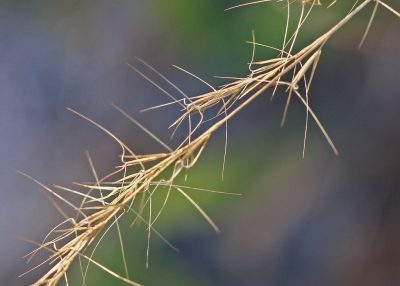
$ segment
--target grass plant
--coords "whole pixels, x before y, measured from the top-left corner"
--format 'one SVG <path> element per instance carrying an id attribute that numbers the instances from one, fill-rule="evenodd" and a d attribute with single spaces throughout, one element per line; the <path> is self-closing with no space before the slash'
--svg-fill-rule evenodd
<path id="1" fill-rule="evenodd" d="M 68 286 L 68 271 L 73 263 L 79 263 L 82 273 L 83 285 L 85 285 L 89 265 L 96 266 L 113 276 L 130 285 L 141 285 L 130 278 L 127 264 L 124 254 L 124 245 L 120 230 L 119 221 L 121 217 L 129 214 L 133 216 L 132 225 L 139 221 L 146 224 L 148 242 L 153 234 L 157 236 L 173 247 L 154 227 L 169 199 L 171 191 L 179 193 L 194 207 L 216 232 L 220 231 L 218 227 L 202 208 L 194 201 L 187 191 L 190 187 L 175 184 L 175 179 L 185 170 L 191 169 L 196 163 L 216 131 L 227 127 L 227 122 L 250 104 L 254 99 L 269 92 L 272 98 L 277 95 L 278 88 L 286 93 L 286 100 L 282 120 L 283 126 L 292 101 L 296 100 L 305 107 L 306 115 L 304 137 L 303 156 L 306 148 L 309 120 L 315 121 L 333 152 L 338 155 L 338 150 L 324 126 L 310 106 L 310 88 L 326 43 L 353 18 L 369 7 L 373 6 L 373 12 L 364 34 L 361 38 L 361 45 L 365 40 L 378 8 L 382 8 L 400 18 L 400 14 L 382 0 L 357 0 L 349 12 L 335 25 L 325 33 L 298 51 L 295 51 L 295 44 L 303 25 L 312 15 L 312 10 L 321 5 L 330 6 L 335 3 L 322 3 L 318 0 L 278 1 L 264 0 L 241 4 L 226 10 L 252 5 L 259 5 L 263 2 L 284 2 L 287 10 L 287 26 L 282 47 L 276 48 L 277 56 L 269 59 L 255 60 L 255 47 L 264 45 L 257 43 L 254 32 L 250 42 L 253 48 L 253 55 L 248 67 L 249 73 L 246 77 L 226 78 L 227 83 L 217 88 L 200 79 L 193 74 L 179 68 L 197 78 L 209 86 L 210 91 L 201 95 L 188 96 L 169 80 L 144 61 L 138 60 L 139 64 L 172 86 L 182 97 L 178 99 L 166 91 L 139 68 L 129 65 L 172 99 L 170 103 L 152 107 L 148 109 L 160 108 L 170 104 L 175 104 L 181 107 L 182 112 L 170 126 L 174 131 L 188 123 L 188 136 L 177 147 L 171 147 L 148 130 L 121 108 L 113 105 L 119 112 L 144 130 L 166 150 L 162 153 L 146 154 L 137 154 L 110 131 L 77 111 L 68 109 L 74 114 L 90 122 L 113 138 L 121 148 L 120 164 L 115 171 L 103 178 L 99 178 L 88 153 L 87 156 L 95 179 L 94 183 L 78 184 L 79 191 L 60 186 L 48 187 L 28 175 L 23 174 L 47 190 L 52 203 L 66 219 L 53 228 L 27 257 L 31 259 L 38 251 L 48 251 L 49 257 L 26 273 L 47 265 L 47 272 L 33 284 L 37 286 L 46 285 L 57 285 L 63 278 Z M 119 274 L 94 260 L 94 254 L 104 235 L 114 227 L 118 230 L 125 272 L 124 274 Z M 288 28 L 292 5 L 300 5 L 301 11 L 296 30 L 289 34 Z M 152 204 L 152 195 L 161 190 L 166 194 L 161 209 L 154 210 Z M 75 205 L 62 196 L 64 191 L 82 198 L 80 205 Z M 71 217 L 63 210 L 66 205 L 77 214 Z M 139 208 L 135 208 L 133 202 L 141 201 Z M 92 251 L 87 252 L 88 246 L 94 246 Z"/>

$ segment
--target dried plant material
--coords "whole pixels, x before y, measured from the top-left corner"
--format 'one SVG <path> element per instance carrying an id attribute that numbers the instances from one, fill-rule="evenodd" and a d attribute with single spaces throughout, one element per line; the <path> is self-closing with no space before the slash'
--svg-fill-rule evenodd
<path id="1" fill-rule="evenodd" d="M 186 121 L 190 123 L 187 137 L 175 148 L 170 147 L 121 108 L 114 106 L 118 111 L 148 134 L 166 150 L 161 153 L 137 155 L 110 131 L 78 112 L 70 109 L 76 115 L 90 122 L 113 138 L 121 147 L 121 162 L 115 171 L 103 178 L 98 178 L 91 157 L 87 155 L 95 181 L 91 184 L 76 184 L 87 192 L 56 186 L 57 190 L 81 197 L 83 202 L 78 206 L 74 205 L 57 192 L 26 175 L 49 192 L 53 204 L 66 219 L 50 231 L 38 248 L 31 253 L 30 258 L 41 250 L 50 251 L 50 256 L 32 270 L 47 263 L 49 269 L 34 285 L 56 285 L 63 279 L 68 283 L 67 272 L 76 259 L 87 260 L 86 268 L 81 265 L 83 284 L 86 284 L 87 270 L 90 264 L 97 266 L 116 278 L 131 285 L 140 285 L 129 279 L 128 268 L 124 253 L 124 245 L 118 223 L 121 217 L 128 214 L 133 216 L 132 226 L 139 221 L 146 223 L 148 234 L 147 263 L 148 265 L 149 247 L 152 233 L 158 236 L 169 245 L 174 247 L 153 227 L 168 201 L 170 192 L 181 194 L 203 217 L 216 232 L 220 231 L 216 224 L 188 193 L 190 189 L 201 191 L 213 191 L 176 185 L 175 180 L 183 171 L 193 167 L 206 147 L 209 140 L 218 129 L 225 127 L 228 121 L 246 107 L 256 98 L 270 90 L 272 97 L 277 89 L 281 88 L 286 91 L 287 99 L 283 117 L 284 122 L 292 97 L 297 100 L 304 106 L 306 113 L 306 122 L 304 138 L 303 155 L 305 150 L 309 118 L 314 120 L 334 153 L 339 154 L 336 146 L 321 122 L 311 108 L 309 98 L 310 87 L 323 49 L 327 41 L 352 18 L 371 4 L 375 4 L 373 16 L 378 6 L 382 6 L 397 16 L 400 14 L 382 1 L 368 0 L 356 4 L 348 14 L 327 32 L 297 52 L 294 52 L 294 45 L 300 29 L 312 10 L 304 10 L 305 4 L 320 5 L 320 1 L 302 0 L 303 9 L 295 32 L 290 36 L 286 30 L 283 46 L 277 57 L 259 61 L 254 60 L 254 50 L 258 44 L 253 33 L 253 54 L 249 67 L 250 74 L 246 77 L 231 78 L 229 82 L 219 88 L 215 88 L 206 83 L 211 88 L 209 92 L 195 96 L 189 97 L 170 81 L 145 62 L 139 61 L 182 94 L 183 98 L 178 99 L 153 81 L 140 70 L 131 65 L 131 67 L 173 100 L 170 104 L 179 104 L 183 113 L 170 125 L 175 131 Z M 105 234 L 114 226 L 117 228 L 125 271 L 125 276 L 116 273 L 93 259 L 94 253 Z M 167 191 L 164 202 L 160 210 L 154 210 L 152 199 L 155 193 L 161 191 Z M 211 116 L 212 124 L 204 130 L 199 131 L 209 120 L 205 116 L 216 106 L 218 111 Z M 73 218 L 67 216 L 60 203 L 64 204 L 77 213 Z M 232 8 L 270 1 L 265 0 L 239 5 Z M 90 245 L 95 245 L 90 255 L 84 254 Z M 133 203 L 140 198 L 139 208 L 135 210 Z M 148 220 L 144 216 L 145 211 L 149 211 Z"/>
<path id="2" fill-rule="evenodd" d="M 298 2 L 304 5 L 321 5 L 320 0 L 299 0 L 296 2 Z"/>

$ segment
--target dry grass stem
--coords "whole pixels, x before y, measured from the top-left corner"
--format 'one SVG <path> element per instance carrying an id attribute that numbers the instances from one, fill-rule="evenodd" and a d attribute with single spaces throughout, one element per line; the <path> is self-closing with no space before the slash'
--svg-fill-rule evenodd
<path id="1" fill-rule="evenodd" d="M 309 119 L 314 120 L 334 153 L 339 153 L 332 139 L 310 106 L 310 87 L 323 49 L 327 41 L 352 18 L 371 4 L 375 4 L 372 17 L 361 42 L 364 42 L 377 9 L 381 7 L 400 17 L 399 13 L 380 0 L 366 0 L 355 4 L 351 11 L 333 27 L 310 44 L 294 53 L 294 46 L 301 27 L 308 18 L 313 7 L 322 4 L 318 1 L 302 0 L 297 2 L 302 5 L 301 15 L 298 20 L 297 28 L 290 36 L 287 27 L 284 37 L 283 44 L 277 57 L 270 59 L 255 61 L 254 56 L 255 47 L 261 44 L 256 43 L 254 33 L 252 38 L 253 53 L 249 68 L 250 74 L 246 77 L 231 78 L 229 82 L 217 89 L 202 80 L 210 88 L 209 92 L 195 96 L 189 97 L 173 83 L 142 60 L 138 61 L 182 95 L 181 100 L 168 92 L 135 66 L 129 65 L 173 101 L 153 108 L 163 107 L 172 104 L 178 104 L 182 109 L 182 114 L 170 125 L 175 131 L 185 122 L 189 122 L 188 136 L 175 148 L 169 146 L 122 109 L 114 105 L 119 112 L 143 130 L 164 148 L 166 152 L 141 155 L 136 154 L 110 131 L 78 112 L 70 109 L 76 115 L 92 123 L 114 139 L 121 147 L 121 163 L 114 172 L 103 178 L 98 178 L 92 159 L 87 155 L 95 182 L 76 185 L 89 191 L 84 192 L 58 186 L 57 189 L 82 198 L 81 204 L 77 207 L 55 191 L 29 176 L 25 175 L 43 187 L 52 197 L 52 203 L 66 219 L 48 233 L 31 256 L 41 250 L 50 251 L 49 257 L 38 266 L 46 264 L 50 267 L 45 274 L 32 285 L 57 285 L 63 278 L 68 284 L 67 271 L 75 261 L 79 258 L 83 281 L 85 285 L 89 265 L 95 265 L 116 278 L 131 285 L 139 285 L 129 279 L 128 267 L 124 253 L 124 246 L 119 224 L 120 218 L 127 213 L 134 216 L 132 225 L 138 222 L 144 222 L 148 233 L 147 264 L 149 253 L 149 248 L 152 232 L 173 247 L 154 227 L 168 200 L 171 192 L 179 193 L 191 203 L 216 232 L 220 231 L 216 224 L 189 194 L 190 190 L 218 192 L 199 188 L 191 188 L 175 184 L 175 180 L 183 171 L 191 168 L 195 165 L 213 134 L 254 100 L 268 91 L 274 96 L 277 89 L 283 89 L 287 96 L 282 122 L 284 122 L 292 98 L 297 99 L 304 106 L 306 113 L 303 154 L 305 150 Z M 116 273 L 92 259 L 96 250 L 105 235 L 113 226 L 117 229 L 125 272 L 124 276 Z M 155 210 L 152 201 L 153 194 L 161 190 L 167 192 L 161 209 Z M 60 203 L 70 208 L 77 214 L 73 218 L 67 216 Z M 247 3 L 235 6 L 229 9 L 271 1 L 266 0 Z M 286 1 L 288 11 L 287 26 L 289 27 L 290 1 Z M 136 210 L 133 204 L 141 195 L 141 202 Z M 84 254 L 90 245 L 95 245 L 90 255 Z M 217 107 L 217 113 L 208 116 L 213 107 Z M 209 126 L 205 131 L 199 132 L 200 126 Z M 212 124 L 204 125 L 212 118 Z M 145 210 L 149 213 L 145 219 Z M 81 260 L 86 261 L 86 266 Z"/>

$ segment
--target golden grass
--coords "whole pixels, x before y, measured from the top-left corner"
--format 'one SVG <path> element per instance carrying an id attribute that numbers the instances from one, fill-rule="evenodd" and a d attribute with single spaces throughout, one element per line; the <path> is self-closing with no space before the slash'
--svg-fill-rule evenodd
<path id="1" fill-rule="evenodd" d="M 243 78 L 231 78 L 230 82 L 218 88 L 210 87 L 212 91 L 189 98 L 171 82 L 143 61 L 141 62 L 184 95 L 182 99 L 176 99 L 135 67 L 131 66 L 173 100 L 172 104 L 179 104 L 182 108 L 182 113 L 170 127 L 176 129 L 184 122 L 190 122 L 188 136 L 175 148 L 170 147 L 159 139 L 122 109 L 115 106 L 118 111 L 146 132 L 165 148 L 165 152 L 141 155 L 136 154 L 111 132 L 75 110 L 69 109 L 74 114 L 92 123 L 114 139 L 121 147 L 121 165 L 117 167 L 116 171 L 101 179 L 97 175 L 90 156 L 87 155 L 95 180 L 94 184 L 79 184 L 88 192 L 81 192 L 59 186 L 54 188 L 82 197 L 80 206 L 75 206 L 58 193 L 29 176 L 25 175 L 40 185 L 54 197 L 51 201 L 56 208 L 66 219 L 50 231 L 29 257 L 41 250 L 49 251 L 49 258 L 27 272 L 46 264 L 50 267 L 45 274 L 32 285 L 57 285 L 63 278 L 68 285 L 67 271 L 75 261 L 79 260 L 84 284 L 86 284 L 86 276 L 89 265 L 97 266 L 111 275 L 130 285 L 140 285 L 130 279 L 124 252 L 124 246 L 118 222 L 123 215 L 130 212 L 135 218 L 132 224 L 142 220 L 147 226 L 149 242 L 153 233 L 170 245 L 166 239 L 153 227 L 168 201 L 170 192 L 177 191 L 193 205 L 216 232 L 220 229 L 207 214 L 187 193 L 188 187 L 174 184 L 175 178 L 185 170 L 192 168 L 196 163 L 204 150 L 209 140 L 218 129 L 225 127 L 228 121 L 251 103 L 254 99 L 270 90 L 273 97 L 279 87 L 286 91 L 287 99 L 282 121 L 284 123 L 291 101 L 296 98 L 306 109 L 306 121 L 303 154 L 305 150 L 309 118 L 315 121 L 334 153 L 339 154 L 336 146 L 321 122 L 311 108 L 309 102 L 310 87 L 323 49 L 328 40 L 351 19 L 370 5 L 374 5 L 374 11 L 361 42 L 363 43 L 370 27 L 377 8 L 382 7 L 399 17 L 399 13 L 380 0 L 371 0 L 357 1 L 349 13 L 327 32 L 294 54 L 294 44 L 301 28 L 315 5 L 320 5 L 320 1 L 300 0 L 302 8 L 296 31 L 289 37 L 287 28 L 281 50 L 277 49 L 279 53 L 275 58 L 259 61 L 254 61 L 254 52 L 257 44 L 254 35 L 251 43 L 253 47 L 253 56 L 249 66 L 250 74 Z M 125 269 L 124 275 L 117 274 L 93 259 L 95 251 L 104 236 L 113 226 L 117 226 Z M 162 186 L 166 191 L 166 196 L 162 207 L 156 213 L 152 208 L 152 196 Z M 204 113 L 217 105 L 219 111 L 212 117 L 215 121 L 209 128 L 199 134 L 198 130 L 205 122 Z M 72 208 L 76 213 L 76 217 L 68 217 L 56 200 Z M 142 200 L 138 210 L 133 209 L 133 202 L 142 194 Z M 232 7 L 233 8 L 269 1 L 256 1 Z M 95 246 L 90 254 L 84 254 L 90 244 Z M 286 1 L 288 12 L 288 23 L 290 14 L 290 1 Z M 149 212 L 148 220 L 142 215 L 147 208 Z M 81 260 L 87 260 L 86 268 Z M 193 123 L 194 116 L 199 119 Z M 170 170 L 170 176 L 165 175 Z M 203 191 L 211 190 L 196 189 Z"/>

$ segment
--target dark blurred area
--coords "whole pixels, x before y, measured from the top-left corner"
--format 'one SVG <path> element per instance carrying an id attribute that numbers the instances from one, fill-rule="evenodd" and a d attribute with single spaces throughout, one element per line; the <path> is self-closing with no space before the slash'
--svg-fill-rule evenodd
<path id="1" fill-rule="evenodd" d="M 189 172 L 187 185 L 243 194 L 240 198 L 213 194 L 193 194 L 194 198 L 215 220 L 223 231 L 216 235 L 187 201 L 174 194 L 156 227 L 181 251 L 176 253 L 155 237 L 151 241 L 150 268 L 146 270 L 146 232 L 144 227 L 122 229 L 132 280 L 148 285 L 400 285 L 400 100 L 399 96 L 400 84 L 400 20 L 383 9 L 379 10 L 366 42 L 361 50 L 356 49 L 372 12 L 372 7 L 349 23 L 325 48 L 311 92 L 311 105 L 338 146 L 340 155 L 334 155 L 315 124 L 310 125 L 306 157 L 301 156 L 306 111 L 299 102 L 293 102 L 285 128 L 279 127 L 285 100 L 283 92 L 271 102 L 267 92 L 229 123 L 228 151 L 224 181 L 221 176 L 224 147 L 224 131 L 217 133 L 197 166 Z M 267 3 L 228 12 L 223 10 L 240 1 L 184 0 L 58 1 L 4 1 L 0 2 L 0 177 L 1 181 L 0 236 L 0 285 L 26 285 L 33 282 L 45 269 L 39 269 L 22 277 L 17 276 L 33 267 L 22 257 L 36 247 L 20 238 L 40 241 L 62 218 L 35 184 L 17 173 L 22 171 L 50 186 L 54 184 L 69 186 L 74 182 L 93 180 L 84 150 L 89 150 L 99 174 L 106 175 L 118 163 L 119 147 L 104 133 L 66 110 L 70 106 L 111 130 L 138 153 L 158 152 L 162 149 L 153 140 L 114 109 L 111 103 L 121 107 L 165 141 L 170 137 L 169 125 L 179 115 L 179 108 L 172 107 L 141 113 L 140 109 L 168 102 L 168 98 L 125 64 L 135 64 L 158 83 L 163 82 L 137 61 L 136 57 L 146 60 L 191 96 L 207 91 L 207 86 L 170 66 L 176 63 L 216 86 L 225 82 L 212 76 L 244 76 L 251 56 L 251 31 L 255 29 L 257 42 L 279 47 L 283 38 L 286 11 L 283 4 Z M 304 46 L 336 23 L 352 3 L 339 1 L 330 8 L 316 8 L 299 36 L 298 47 Z M 110 231 L 95 258 L 120 274 L 123 270 L 116 232 Z M 87 285 L 122 285 L 120 281 L 92 266 Z M 256 48 L 257 59 L 266 59 L 277 53 L 264 48 Z M 79 269 L 74 267 L 70 273 L 71 285 L 81 285 Z M 387 1 L 395 9 L 400 10 L 398 1 Z M 178 134 L 172 146 L 185 135 Z M 291 28 L 297 25 L 293 17 Z"/>

